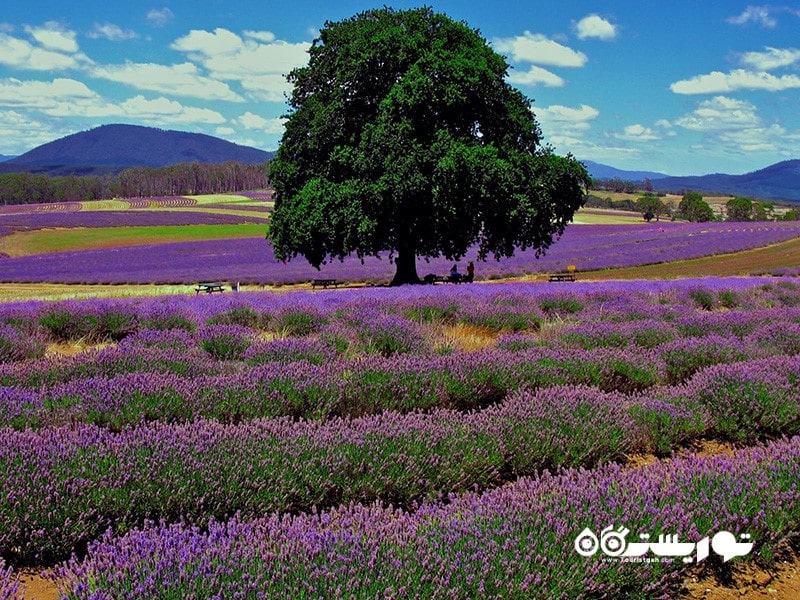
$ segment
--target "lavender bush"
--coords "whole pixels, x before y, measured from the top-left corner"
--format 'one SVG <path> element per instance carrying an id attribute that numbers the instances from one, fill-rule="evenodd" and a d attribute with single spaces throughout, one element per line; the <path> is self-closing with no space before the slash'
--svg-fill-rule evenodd
<path id="1" fill-rule="evenodd" d="M 187 524 L 150 524 L 118 539 L 109 533 L 90 545 L 87 561 L 72 560 L 60 572 L 69 599 L 110 598 L 243 595 L 258 598 L 277 596 L 342 598 L 346 597 L 437 598 L 466 597 L 541 598 L 612 597 L 641 598 L 670 597 L 678 594 L 682 577 L 692 566 L 676 560 L 639 563 L 580 556 L 572 542 L 586 526 L 597 532 L 606 526 L 627 527 L 633 535 L 676 534 L 680 540 L 694 542 L 723 530 L 750 535 L 758 550 L 767 555 L 777 541 L 800 525 L 800 506 L 794 489 L 800 472 L 800 441 L 796 438 L 740 452 L 735 456 L 693 457 L 626 470 L 613 465 L 590 471 L 571 471 L 529 479 L 482 494 L 453 495 L 448 503 L 426 503 L 411 513 L 383 506 L 348 505 L 326 512 L 288 516 L 275 515 L 249 522 L 238 519 L 211 522 L 206 531 Z"/>
<path id="2" fill-rule="evenodd" d="M 43 336 L 36 332 L 26 331 L 24 327 L 17 327 L 9 325 L 0 324 L 0 363 L 8 363 L 16 361 L 20 361 L 32 358 L 39 358 L 44 355 L 46 348 L 46 342 Z"/>

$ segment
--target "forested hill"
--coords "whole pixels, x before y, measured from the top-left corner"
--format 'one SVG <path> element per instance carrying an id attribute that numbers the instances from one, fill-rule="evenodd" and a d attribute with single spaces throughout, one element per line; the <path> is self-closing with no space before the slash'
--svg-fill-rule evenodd
<path id="1" fill-rule="evenodd" d="M 666 191 L 694 190 L 708 193 L 719 192 L 732 195 L 740 195 L 766 199 L 800 202 L 800 159 L 793 159 L 774 164 L 763 169 L 741 175 L 734 175 L 716 174 L 697 177 L 668 177 L 652 182 L 656 189 Z"/>
<path id="2" fill-rule="evenodd" d="M 159 167 L 192 162 L 217 164 L 231 161 L 248 164 L 266 163 L 274 154 L 259 149 L 238 145 L 209 135 L 130 125 L 115 124 L 101 126 L 91 130 L 67 136 L 40 146 L 13 159 L 0 163 L 0 172 L 25 172 L 55 175 L 115 173 L 127 168 L 140 166 Z"/>
<path id="3" fill-rule="evenodd" d="M 589 161 L 584 161 L 596 183 L 596 189 L 607 189 L 615 191 L 637 190 L 644 178 L 649 178 L 654 190 L 661 192 L 682 194 L 686 191 L 694 191 L 714 195 L 748 196 L 760 199 L 796 202 L 800 202 L 800 158 L 777 163 L 756 171 L 739 175 L 716 174 L 674 177 L 658 173 L 639 171 L 626 171 Z"/>

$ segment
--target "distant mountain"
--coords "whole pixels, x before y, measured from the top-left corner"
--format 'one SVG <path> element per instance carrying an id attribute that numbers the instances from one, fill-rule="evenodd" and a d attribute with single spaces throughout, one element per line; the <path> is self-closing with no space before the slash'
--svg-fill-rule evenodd
<path id="1" fill-rule="evenodd" d="M 17 156 L 11 155 L 4 155 L 0 154 L 0 162 L 3 162 L 14 158 Z"/>
<path id="2" fill-rule="evenodd" d="M 645 171 L 629 171 L 618 169 L 614 167 L 598 163 L 592 161 L 584 160 L 583 162 L 586 166 L 591 177 L 597 179 L 613 179 L 618 178 L 625 181 L 641 181 L 646 178 L 653 180 L 668 177 L 667 175 L 661 173 Z"/>
<path id="3" fill-rule="evenodd" d="M 714 174 L 690 177 L 667 177 L 653 182 L 658 191 L 679 192 L 690 190 L 708 193 L 719 193 L 727 195 L 738 195 L 764 199 L 800 202 L 800 159 L 793 159 L 774 164 L 763 169 L 741 175 Z"/>
<path id="4" fill-rule="evenodd" d="M 682 193 L 686 191 L 697 191 L 708 194 L 739 195 L 763 199 L 794 202 L 800 202 L 800 159 L 793 159 L 774 164 L 763 169 L 741 175 L 712 174 L 708 175 L 675 177 L 649 171 L 626 171 L 590 161 L 582 161 L 594 179 L 611 179 L 618 178 L 625 181 L 641 181 L 645 178 L 649 178 L 658 192 Z"/>
<path id="5" fill-rule="evenodd" d="M 274 154 L 259 149 L 238 145 L 209 135 L 130 125 L 115 124 L 101 126 L 91 130 L 75 134 L 50 142 L 0 164 L 0 172 L 32 172 L 53 175 L 75 174 L 80 175 L 117 172 L 125 168 L 137 166 L 158 167 L 187 162 L 216 163 L 231 161 L 253 164 L 268 161 Z"/>

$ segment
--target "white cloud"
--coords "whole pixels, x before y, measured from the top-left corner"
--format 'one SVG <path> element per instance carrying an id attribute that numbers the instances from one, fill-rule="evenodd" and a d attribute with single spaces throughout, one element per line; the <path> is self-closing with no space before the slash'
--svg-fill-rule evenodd
<path id="1" fill-rule="evenodd" d="M 738 154 L 758 152 L 766 152 L 783 155 L 796 155 L 800 150 L 800 132 L 790 132 L 778 123 L 766 124 L 759 114 L 756 106 L 749 102 L 720 96 L 701 102 L 694 111 L 676 120 L 675 124 L 683 128 L 704 133 L 706 146 L 716 148 L 729 153 Z"/>
<path id="2" fill-rule="evenodd" d="M 51 81 L 22 81 L 12 78 L 0 79 L 0 106 L 9 107 L 31 108 L 42 109 L 50 107 L 61 101 L 67 101 L 76 102 L 81 100 L 98 98 L 97 94 L 91 90 L 83 83 L 74 79 L 58 78 Z"/>
<path id="3" fill-rule="evenodd" d="M 538 65 L 562 67 L 583 67 L 588 60 L 586 55 L 552 40 L 541 34 L 534 34 L 526 30 L 523 35 L 510 38 L 496 38 L 493 43 L 495 50 L 501 53 L 508 53 L 514 62 L 527 62 Z"/>
<path id="4" fill-rule="evenodd" d="M 234 134 L 236 130 L 230 127 L 225 126 L 223 127 L 217 127 L 215 130 L 215 134 L 218 136 L 229 136 Z"/>
<path id="5" fill-rule="evenodd" d="M 783 126 L 774 124 L 769 126 L 727 131 L 720 133 L 717 138 L 723 145 L 736 148 L 742 152 L 757 152 L 774 151 L 778 150 L 781 139 L 786 137 L 787 133 Z"/>
<path id="6" fill-rule="evenodd" d="M 45 123 L 26 114 L 15 111 L 0 111 L 0 154 L 20 154 L 32 148 L 54 140 L 54 135 L 66 135 L 73 131 L 62 131 L 51 123 Z"/>
<path id="7" fill-rule="evenodd" d="M 591 122 L 599 116 L 599 110 L 583 103 L 579 108 L 573 108 L 561 105 L 555 105 L 535 110 L 535 115 L 545 139 L 563 149 L 570 150 L 580 144 L 581 140 L 585 139 L 586 133 L 591 127 Z"/>
<path id="8" fill-rule="evenodd" d="M 778 91 L 795 88 L 800 88 L 800 76 L 792 75 L 776 76 L 766 72 L 753 72 L 742 69 L 738 69 L 725 73 L 715 71 L 705 75 L 699 75 L 686 80 L 681 80 L 670 85 L 670 89 L 676 94 L 692 94 L 727 93 L 742 89 L 772 91 Z"/>
<path id="9" fill-rule="evenodd" d="M 597 109 L 583 103 L 579 108 L 572 108 L 561 105 L 552 105 L 548 107 L 536 110 L 536 116 L 541 123 L 546 122 L 552 124 L 557 123 L 570 124 L 573 126 L 589 127 L 588 122 L 598 117 L 600 113 Z"/>
<path id="10" fill-rule="evenodd" d="M 778 22 L 770 15 L 771 9 L 767 6 L 748 6 L 740 15 L 727 18 L 728 23 L 739 25 L 743 25 L 752 22 L 757 24 L 765 28 L 775 28 Z"/>
<path id="11" fill-rule="evenodd" d="M 46 49 L 67 54 L 72 54 L 77 53 L 79 49 L 76 40 L 76 34 L 64 28 L 58 23 L 50 20 L 41 27 L 26 27 L 25 29 L 33 39 Z"/>
<path id="12" fill-rule="evenodd" d="M 291 92 L 292 88 L 284 75 L 272 74 L 273 75 L 251 76 L 241 79 L 240 83 L 247 93 L 249 98 L 260 101 L 281 103 L 286 100 L 286 96 Z"/>
<path id="13" fill-rule="evenodd" d="M 508 77 L 508 82 L 517 85 L 526 85 L 528 86 L 543 85 L 547 87 L 562 87 L 566 84 L 562 78 L 543 68 L 531 64 L 527 72 L 512 71 Z"/>
<path id="14" fill-rule="evenodd" d="M 155 27 L 159 28 L 163 27 L 173 20 L 175 15 L 169 8 L 165 7 L 160 9 L 151 9 L 146 16 L 147 20 Z"/>
<path id="15" fill-rule="evenodd" d="M 212 32 L 201 30 L 191 30 L 190 33 L 178 39 L 171 45 L 172 49 L 188 53 L 194 59 L 200 61 L 208 57 L 220 54 L 234 54 L 244 48 L 244 42 L 240 36 L 224 28 L 217 28 Z"/>
<path id="16" fill-rule="evenodd" d="M 0 32 L 0 46 L 3 50 L 0 54 L 0 63 L 17 69 L 45 71 L 75 69 L 92 62 L 86 55 L 79 51 L 77 46 L 74 42 L 74 37 L 70 42 L 70 37 L 61 31 L 52 31 L 46 28 L 27 28 L 38 44 L 33 44 L 26 40 L 12 36 L 7 33 Z M 53 47 L 74 48 L 68 52 L 56 49 Z"/>
<path id="17" fill-rule="evenodd" d="M 290 70 L 307 64 L 310 42 L 292 43 L 278 40 L 270 43 L 258 43 L 252 40 L 245 42 L 237 35 L 225 29 L 216 29 L 214 33 L 194 30 L 173 43 L 171 48 L 190 53 L 190 58 L 197 60 L 216 77 L 227 79 L 241 79 L 252 75 L 259 76 L 271 74 L 287 75 Z"/>
<path id="18" fill-rule="evenodd" d="M 213 78 L 239 82 L 251 99 L 272 102 L 283 102 L 291 87 L 286 80 L 286 75 L 293 69 L 307 64 L 310 42 L 290 43 L 276 39 L 272 33 L 249 31 L 244 33 L 247 40 L 226 29 L 218 28 L 213 31 L 194 30 L 174 42 L 171 48 L 186 53 L 189 59 L 203 66 Z"/>
<path id="19" fill-rule="evenodd" d="M 747 52 L 742 55 L 742 62 L 747 65 L 761 71 L 767 71 L 773 69 L 792 65 L 796 62 L 800 61 L 800 50 L 791 48 L 787 49 L 782 49 L 766 47 L 764 52 Z"/>
<path id="20" fill-rule="evenodd" d="M 91 70 L 90 74 L 95 77 L 126 84 L 139 89 L 209 100 L 243 101 L 242 97 L 230 89 L 226 83 L 202 75 L 193 63 L 184 63 L 170 66 L 151 63 L 127 63 L 120 65 L 111 65 L 99 66 Z"/>
<path id="21" fill-rule="evenodd" d="M 595 14 L 591 14 L 583 18 L 575 24 L 575 29 L 577 37 L 582 40 L 593 38 L 608 41 L 615 39 L 617 34 L 616 26 L 607 20 Z"/>
<path id="22" fill-rule="evenodd" d="M 196 123 L 219 124 L 226 122 L 225 118 L 219 113 L 210 109 L 184 106 L 179 102 L 162 97 L 152 100 L 145 99 L 143 96 L 139 95 L 122 103 L 121 107 L 127 116 L 134 116 L 151 120 L 173 123 Z"/>
<path id="23" fill-rule="evenodd" d="M 139 95 L 119 103 L 105 99 L 81 82 L 71 79 L 60 78 L 50 81 L 22 81 L 15 79 L 0 79 L 0 107 L 18 110 L 33 110 L 52 117 L 106 117 L 143 119 L 148 121 L 181 124 L 191 123 L 222 125 L 227 120 L 218 112 L 205 108 L 185 106 L 176 101 L 161 97 L 154 99 L 147 99 Z M 9 114 L 14 111 L 5 111 Z"/>
<path id="24" fill-rule="evenodd" d="M 757 108 L 752 103 L 723 96 L 717 96 L 711 99 L 700 102 L 693 112 L 676 120 L 675 124 L 686 129 L 697 131 L 716 131 L 736 129 L 750 129 L 760 126 L 761 121 L 757 113 Z"/>
<path id="25" fill-rule="evenodd" d="M 639 124 L 634 124 L 625 127 L 622 134 L 615 134 L 614 137 L 622 140 L 639 142 L 640 141 L 653 141 L 662 139 L 662 137 L 652 129 Z"/>
<path id="26" fill-rule="evenodd" d="M 243 34 L 247 37 L 261 42 L 270 43 L 274 42 L 277 39 L 274 33 L 267 31 L 244 31 Z"/>
<path id="27" fill-rule="evenodd" d="M 92 39 L 96 39 L 103 38 L 112 41 L 123 41 L 138 38 L 138 34 L 131 30 L 124 30 L 115 24 L 106 22 L 107 23 L 95 23 L 92 30 L 86 35 Z"/>
<path id="28" fill-rule="evenodd" d="M 266 119 L 258 115 L 252 113 L 248 111 L 233 121 L 248 130 L 260 130 L 265 133 L 283 133 L 286 118 L 280 118 Z"/>

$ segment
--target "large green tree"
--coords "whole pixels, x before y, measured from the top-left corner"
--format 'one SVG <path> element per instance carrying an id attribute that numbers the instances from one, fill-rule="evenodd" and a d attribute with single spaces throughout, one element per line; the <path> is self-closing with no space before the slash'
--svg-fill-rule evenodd
<path id="1" fill-rule="evenodd" d="M 584 166 L 570 156 L 560 157 L 544 146 L 528 100 L 506 82 L 508 65 L 473 28 L 425 8 L 401 11 L 386 8 L 364 12 L 344 21 L 326 23 L 311 47 L 309 65 L 293 70 L 288 77 L 293 86 L 285 132 L 269 173 L 277 195 L 269 233 L 277 256 L 285 260 L 302 255 L 314 266 L 355 253 L 361 258 L 388 251 L 397 264 L 393 284 L 418 282 L 415 258 L 444 256 L 454 261 L 462 257 L 470 246 L 478 244 L 480 258 L 511 256 L 518 247 L 544 251 L 563 230 L 582 203 L 590 179 Z"/>
<path id="2" fill-rule="evenodd" d="M 727 218 L 728 221 L 752 221 L 753 204 L 752 200 L 748 197 L 737 196 L 726 202 Z"/>
<path id="3" fill-rule="evenodd" d="M 713 209 L 710 206 L 703 198 L 702 193 L 691 191 L 684 194 L 678 208 L 678 212 L 680 217 L 693 222 L 703 222 L 712 221 L 714 217 Z"/>

